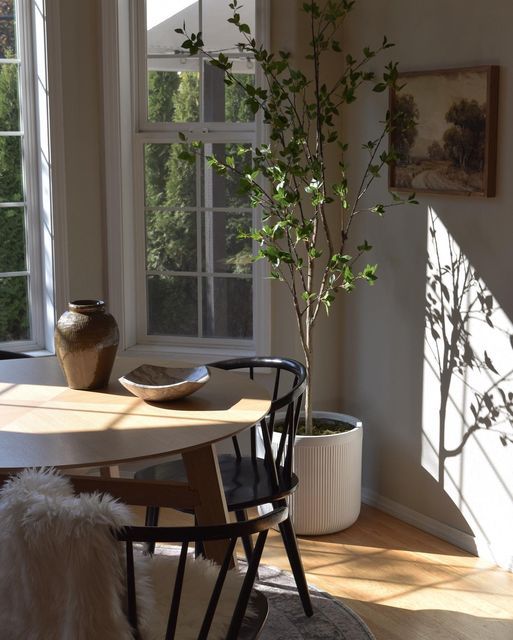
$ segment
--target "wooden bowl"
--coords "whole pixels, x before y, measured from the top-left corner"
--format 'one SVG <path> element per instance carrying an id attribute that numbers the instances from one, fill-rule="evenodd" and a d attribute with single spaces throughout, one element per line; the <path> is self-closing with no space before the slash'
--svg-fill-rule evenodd
<path id="1" fill-rule="evenodd" d="M 135 395 L 145 400 L 159 402 L 176 400 L 187 396 L 193 393 L 203 386 L 209 380 L 210 375 L 207 367 L 202 365 L 197 367 L 168 367 L 144 364 L 119 378 L 119 382 L 128 390 Z"/>

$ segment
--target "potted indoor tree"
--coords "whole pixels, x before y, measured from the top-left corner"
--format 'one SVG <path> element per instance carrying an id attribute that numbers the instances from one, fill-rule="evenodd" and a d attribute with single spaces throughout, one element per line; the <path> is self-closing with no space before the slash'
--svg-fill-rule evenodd
<path id="1" fill-rule="evenodd" d="M 270 142 L 251 149 L 237 145 L 225 157 L 209 156 L 208 162 L 218 174 L 229 176 L 262 212 L 262 227 L 241 234 L 259 245 L 255 260 L 266 259 L 270 266 L 270 277 L 282 283 L 288 293 L 295 315 L 299 337 L 308 374 L 303 426 L 296 442 L 295 465 L 302 482 L 291 503 L 296 532 L 307 534 L 325 533 L 345 528 L 355 521 L 360 511 L 362 425 L 358 419 L 339 414 L 315 413 L 313 409 L 312 382 L 315 372 L 314 336 L 319 313 L 329 311 L 339 292 L 351 292 L 360 281 L 373 285 L 378 267 L 364 259 L 372 248 L 364 238 L 353 242 L 352 233 L 355 218 L 365 213 L 382 216 L 388 207 L 414 202 L 414 194 L 403 199 L 393 193 L 389 202 L 368 203 L 369 189 L 385 167 L 396 160 L 394 151 L 384 147 L 390 135 L 402 132 L 411 124 L 384 112 L 378 136 L 362 145 L 369 155 L 363 175 L 351 177 L 351 190 L 346 161 L 349 146 L 341 137 L 340 115 L 355 101 L 364 85 L 369 85 L 376 94 L 397 88 L 398 72 L 396 62 L 386 62 L 379 77 L 370 68 L 370 62 L 393 45 L 385 38 L 377 48 L 364 47 L 358 58 L 346 52 L 338 39 L 341 26 L 357 0 L 327 0 L 323 2 L 304 2 L 302 6 L 310 24 L 310 42 L 305 69 L 293 66 L 289 51 L 270 52 L 256 42 L 248 25 L 241 20 L 238 0 L 229 3 L 232 13 L 229 20 L 237 31 L 239 51 L 253 58 L 260 69 L 263 82 L 259 85 L 243 80 L 232 71 L 232 63 L 226 54 L 206 51 L 200 34 L 188 33 L 186 25 L 176 31 L 185 37 L 182 47 L 194 55 L 201 51 L 215 67 L 224 72 L 226 84 L 237 86 L 250 110 L 261 117 L 268 130 Z M 336 78 L 329 83 L 325 80 L 323 63 L 328 55 L 338 57 Z M 192 160 L 201 147 L 201 143 L 194 143 L 181 154 L 184 160 Z M 334 148 L 337 153 L 338 179 L 329 181 Z M 340 486 L 328 488 L 334 481 Z"/>

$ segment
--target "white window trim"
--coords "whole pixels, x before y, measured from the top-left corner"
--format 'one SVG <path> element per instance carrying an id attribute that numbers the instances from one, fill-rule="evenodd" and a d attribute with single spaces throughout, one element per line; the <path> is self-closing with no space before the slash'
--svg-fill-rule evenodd
<path id="1" fill-rule="evenodd" d="M 65 154 L 63 102 L 60 6 L 60 0 L 36 0 L 35 5 L 42 4 L 46 7 L 46 29 L 41 32 L 46 34 L 46 60 L 47 68 L 46 102 L 43 112 L 41 106 L 44 100 L 40 99 L 40 122 L 44 122 L 43 116 L 46 116 L 47 127 L 45 139 L 48 151 L 49 165 L 40 174 L 48 176 L 43 184 L 42 193 L 47 195 L 42 200 L 44 214 L 43 221 L 43 239 L 44 253 L 49 257 L 45 269 L 48 274 L 46 290 L 47 302 L 45 307 L 46 319 L 46 348 L 54 354 L 54 332 L 57 319 L 67 308 L 70 296 L 67 218 Z M 50 298 L 51 280 L 53 285 L 53 298 Z M 44 156 L 41 160 L 41 166 L 45 167 Z"/>
<path id="2" fill-rule="evenodd" d="M 186 357 L 190 361 L 202 362 L 206 359 L 268 354 L 270 346 L 270 289 L 267 264 L 262 260 L 255 264 L 255 277 L 253 281 L 254 339 L 248 346 L 246 341 L 222 339 L 167 340 L 157 337 L 145 340 L 145 344 L 138 344 L 136 291 L 138 275 L 135 268 L 137 245 L 135 235 L 135 208 L 133 187 L 136 169 L 131 161 L 136 155 L 133 146 L 136 142 L 136 96 L 129 86 L 138 71 L 131 66 L 131 52 L 134 48 L 136 35 L 131 33 L 130 24 L 131 0 L 117 0 L 102 3 L 102 42 L 105 152 L 104 157 L 107 222 L 108 272 L 108 307 L 117 320 L 120 328 L 119 351 L 136 355 L 160 353 Z M 270 15 L 269 0 L 260 0 L 259 31 L 267 33 Z M 257 121 L 257 140 L 261 140 L 264 132 L 262 123 Z M 151 138 L 152 131 L 144 131 L 144 138 Z M 170 139 L 178 135 L 170 133 Z"/>
<path id="3" fill-rule="evenodd" d="M 21 50 L 23 66 L 21 81 L 25 98 L 22 125 L 25 137 L 25 152 L 33 169 L 27 172 L 27 162 L 23 166 L 28 216 L 27 223 L 32 231 L 27 236 L 29 261 L 32 339 L 27 341 L 3 342 L 1 347 L 8 350 L 30 352 L 33 356 L 54 353 L 54 330 L 56 319 L 56 310 L 64 310 L 69 291 L 65 194 L 64 149 L 63 132 L 59 1 L 55 0 L 19 0 L 18 28 L 21 34 Z"/>

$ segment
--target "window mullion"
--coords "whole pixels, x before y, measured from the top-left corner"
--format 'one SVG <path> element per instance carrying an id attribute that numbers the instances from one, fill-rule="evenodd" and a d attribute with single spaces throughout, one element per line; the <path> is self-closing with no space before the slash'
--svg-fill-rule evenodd
<path id="1" fill-rule="evenodd" d="M 39 140 L 36 114 L 38 110 L 35 82 L 36 77 L 32 43 L 33 33 L 33 24 L 30 2 L 19 2 L 20 12 L 20 26 L 24 31 L 21 39 L 23 50 L 22 60 L 20 68 L 21 95 L 25 98 L 21 100 L 21 117 L 23 136 L 24 157 L 32 159 L 31 163 L 23 162 L 24 185 L 26 206 L 26 242 L 28 279 L 32 339 L 39 345 L 43 345 L 45 341 L 43 330 L 44 323 L 43 302 L 43 275 L 41 249 L 40 188 L 39 175 L 40 167 L 38 155 L 38 146 L 35 142 Z"/>

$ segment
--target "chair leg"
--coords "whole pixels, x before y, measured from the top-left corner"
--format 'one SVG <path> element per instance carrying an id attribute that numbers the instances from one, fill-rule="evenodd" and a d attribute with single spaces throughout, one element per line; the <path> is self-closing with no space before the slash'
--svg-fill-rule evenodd
<path id="1" fill-rule="evenodd" d="M 157 506 L 148 506 L 146 510 L 145 521 L 145 526 L 158 526 L 160 508 Z M 155 548 L 155 542 L 150 542 L 152 543 L 147 543 L 146 548 L 147 553 L 153 555 Z"/>
<path id="2" fill-rule="evenodd" d="M 157 526 L 158 524 L 160 508 L 157 506 L 148 506 L 146 510 L 145 522 L 145 526 Z"/>
<path id="3" fill-rule="evenodd" d="M 244 551 L 248 565 L 249 566 L 254 549 L 253 542 L 251 536 L 242 536 L 241 539 L 243 545 Z M 248 519 L 248 515 L 246 510 L 236 510 L 235 515 L 238 522 L 242 522 Z M 259 581 L 259 573 L 257 569 L 256 576 L 256 580 Z"/>
<path id="4" fill-rule="evenodd" d="M 300 554 L 294 529 L 290 517 L 283 522 L 279 524 L 280 531 L 284 544 L 295 581 L 305 614 L 309 617 L 313 615 L 313 610 L 305 574 Z"/>
<path id="5" fill-rule="evenodd" d="M 201 557 L 205 557 L 205 551 L 204 546 L 202 541 L 196 541 L 194 546 L 195 552 L 195 558 Z M 194 522 L 195 526 L 198 526 L 198 522 L 195 514 L 194 517 Z"/>
<path id="6" fill-rule="evenodd" d="M 249 563 L 253 552 L 253 545 L 252 540 L 250 536 L 243 536 L 242 539 L 243 546 L 247 562 Z M 236 510 L 235 515 L 238 522 L 242 522 L 247 520 L 247 514 L 245 510 Z"/>

